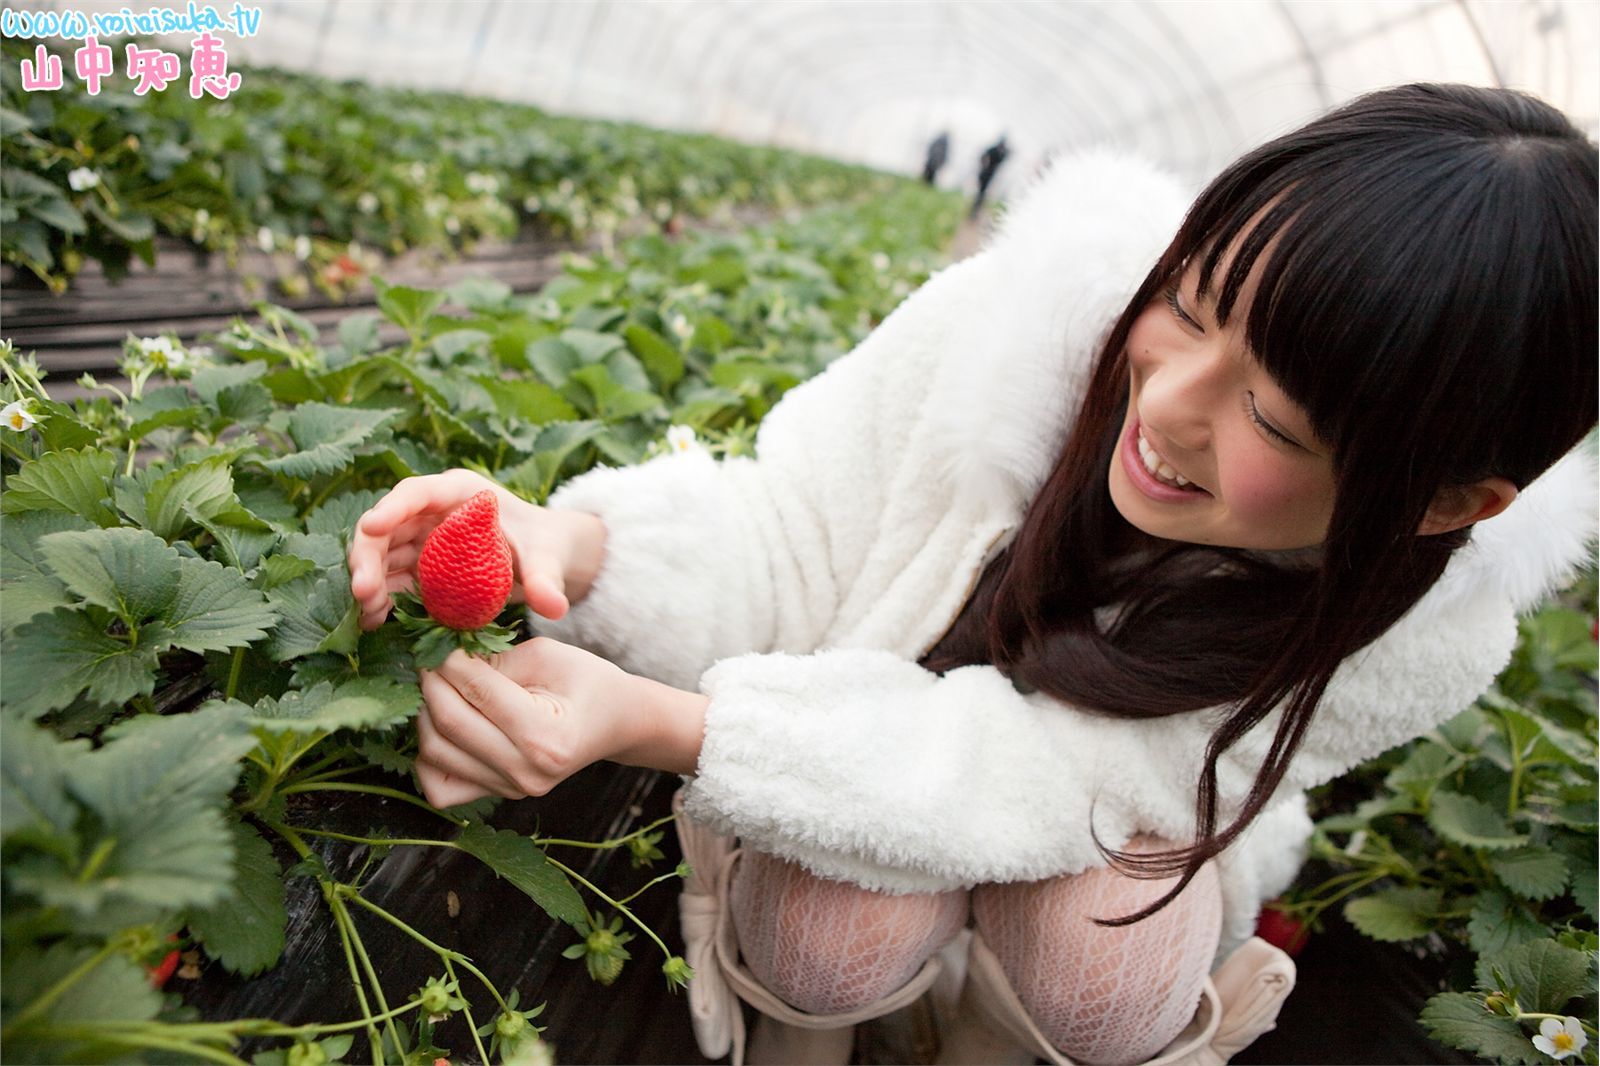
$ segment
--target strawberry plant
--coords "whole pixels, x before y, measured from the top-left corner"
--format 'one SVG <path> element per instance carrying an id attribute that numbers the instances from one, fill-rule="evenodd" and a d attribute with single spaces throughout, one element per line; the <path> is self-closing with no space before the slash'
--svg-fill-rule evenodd
<path id="1" fill-rule="evenodd" d="M 1498 1062 L 1537 1063 L 1552 1061 L 1534 1039 L 1551 1019 L 1588 1034 L 1578 1060 L 1596 1062 L 1597 835 L 1595 577 L 1592 571 L 1558 601 L 1523 619 L 1515 657 L 1488 693 L 1440 729 L 1359 769 L 1327 789 L 1312 845 L 1312 873 L 1287 903 L 1285 920 L 1309 924 L 1334 905 L 1359 932 L 1377 940 L 1416 945 L 1422 953 L 1463 963 L 1459 977 L 1425 1006 L 1420 1020 L 1436 1040 Z"/>
<path id="2" fill-rule="evenodd" d="M 440 292 L 377 284 L 380 314 L 404 333 L 399 345 L 379 344 L 376 314 L 350 318 L 329 338 L 293 312 L 266 304 L 194 349 L 170 337 L 129 338 L 119 386 L 101 385 L 69 404 L 52 399 L 35 359 L 0 348 L 0 657 L 0 828 L 6 981 L 0 992 L 0 1046 L 9 1062 L 194 1059 L 235 1063 L 241 1039 L 272 1043 L 255 1061 L 433 1060 L 443 1017 L 459 1013 L 479 1061 L 536 1054 L 539 1007 L 519 1009 L 517 989 L 500 990 L 469 957 L 433 942 L 363 893 L 376 857 L 395 847 L 448 848 L 473 856 L 582 938 L 591 970 L 609 979 L 644 950 L 660 953 L 663 979 L 680 986 L 690 969 L 629 907 L 561 862 L 559 848 L 597 845 L 496 829 L 489 802 L 437 812 L 421 798 L 412 774 L 418 669 L 429 649 L 399 623 L 362 632 L 344 561 L 353 523 L 399 477 L 463 465 L 534 501 L 596 462 L 630 463 L 669 446 L 739 453 L 780 395 L 853 345 L 929 270 L 961 211 L 954 199 L 907 183 L 879 200 L 737 235 L 628 241 L 621 256 L 570 257 L 562 275 L 534 297 L 479 279 Z M 314 881 L 360 1003 L 357 1017 L 291 1025 L 269 1017 L 196 1020 L 180 999 L 188 964 L 154 988 L 175 947 L 235 974 L 256 975 L 277 966 L 286 945 L 286 881 Z M 319 821 L 305 800 L 356 791 L 428 811 L 438 834 L 343 833 Z M 385 988 L 362 934 L 382 922 L 438 957 L 435 978 L 416 990 Z M 658 859 L 659 822 L 597 846 L 627 850 L 640 866 Z M 335 875 L 330 848 L 369 848 L 353 875 Z M 485 595 L 482 612 L 515 631 L 520 614 Z"/>
<path id="3" fill-rule="evenodd" d="M 622 124 L 556 118 L 529 106 L 443 94 L 379 88 L 276 71 L 246 69 L 240 90 L 224 102 L 193 100 L 176 88 L 137 97 L 128 79 L 108 79 L 93 97 L 71 76 L 56 92 L 26 92 L 11 78 L 0 89 L 0 257 L 63 292 L 87 260 L 98 260 L 113 278 L 126 271 L 134 255 L 153 263 L 157 233 L 235 258 L 243 247 L 273 254 L 279 287 L 296 297 L 315 285 L 331 296 L 343 295 L 375 265 L 370 248 L 395 253 L 417 247 L 449 252 L 485 237 L 510 238 L 524 226 L 559 238 L 596 235 L 608 252 L 625 231 L 673 229 L 684 216 L 732 224 L 736 206 L 755 206 L 769 211 L 886 193 L 896 180 L 858 167 L 794 153 Z M 2 56 L 12 71 L 37 43 L 5 40 Z"/>

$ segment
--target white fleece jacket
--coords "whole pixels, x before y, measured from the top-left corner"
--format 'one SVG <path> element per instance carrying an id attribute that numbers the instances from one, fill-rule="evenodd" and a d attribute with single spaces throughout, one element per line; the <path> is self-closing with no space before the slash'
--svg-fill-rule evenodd
<path id="1" fill-rule="evenodd" d="M 550 504 L 600 515 L 608 530 L 606 560 L 587 598 L 558 623 L 535 619 L 539 632 L 595 650 L 628 670 L 711 696 L 701 759 L 685 795 L 690 815 L 822 875 L 892 892 L 923 892 L 1072 873 L 1103 863 L 1089 833 L 1116 847 L 1137 831 L 1188 839 L 1202 754 L 1216 718 L 1206 711 L 1141 722 L 1086 713 L 1041 694 L 1022 695 L 992 666 L 963 667 L 939 678 L 916 665 L 957 615 L 987 561 L 1008 541 L 1062 446 L 1099 342 L 1176 229 L 1190 198 L 1172 179 L 1133 159 L 1095 151 L 1061 161 L 1020 200 L 986 250 L 933 276 L 851 353 L 785 396 L 760 426 L 756 458 L 716 462 L 703 453 L 672 454 L 631 468 L 594 470 L 564 485 Z M 1574 454 L 1529 488 L 1503 515 L 1480 524 L 1435 588 L 1390 631 L 1341 667 L 1273 805 L 1221 860 L 1226 907 L 1223 951 L 1248 936 L 1257 907 L 1294 877 L 1309 828 L 1301 792 L 1433 727 L 1470 703 L 1509 660 L 1517 612 L 1531 606 L 1585 558 L 1596 523 L 1593 461 Z M 1249 788 L 1271 737 L 1275 714 L 1225 757 L 1218 775 L 1227 819 Z"/>

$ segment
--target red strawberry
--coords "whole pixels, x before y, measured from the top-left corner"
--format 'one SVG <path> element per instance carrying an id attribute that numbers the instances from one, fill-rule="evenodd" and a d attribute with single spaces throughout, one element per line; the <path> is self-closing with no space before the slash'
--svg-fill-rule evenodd
<path id="1" fill-rule="evenodd" d="M 479 491 L 432 530 L 416 563 L 421 598 L 426 611 L 439 623 L 457 630 L 475 630 L 492 622 L 506 604 L 513 583 L 512 554 L 498 523 L 498 502 L 493 490 Z"/>
<path id="2" fill-rule="evenodd" d="M 1255 935 L 1284 951 L 1292 957 L 1298 955 L 1309 935 L 1309 929 L 1298 920 L 1287 913 L 1269 905 L 1260 910 Z"/>
<path id="3" fill-rule="evenodd" d="M 162 989 L 178 967 L 180 951 L 175 948 L 166 954 L 160 962 L 153 966 L 147 966 L 146 971 L 152 986 L 157 989 Z M 167 937 L 167 941 L 177 941 L 177 934 L 172 934 Z"/>

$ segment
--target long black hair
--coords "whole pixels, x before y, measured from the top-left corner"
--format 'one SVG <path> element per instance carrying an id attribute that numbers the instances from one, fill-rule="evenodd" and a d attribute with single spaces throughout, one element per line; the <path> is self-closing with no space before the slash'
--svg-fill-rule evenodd
<path id="1" fill-rule="evenodd" d="M 922 663 L 939 672 L 970 663 L 993 663 L 1021 686 L 1117 717 L 1152 717 L 1224 706 L 1199 774 L 1194 843 L 1167 853 L 1109 853 L 1119 867 L 1138 876 L 1182 875 L 1162 900 L 1113 924 L 1136 921 L 1165 905 L 1260 812 L 1280 781 L 1338 664 L 1396 622 L 1433 585 L 1471 528 L 1427 537 L 1416 533 L 1438 491 L 1496 475 L 1523 487 L 1577 443 L 1597 422 L 1597 149 L 1560 112 L 1523 93 L 1465 86 L 1418 84 L 1368 94 L 1246 155 L 1207 186 L 1107 337 L 1069 440 L 1009 549 L 987 569 L 958 620 Z M 1106 481 L 1128 401 L 1127 337 L 1135 318 L 1194 261 L 1221 323 L 1240 313 L 1253 353 L 1330 448 L 1338 487 L 1329 529 L 1315 561 L 1292 563 L 1265 553 L 1164 541 L 1133 531 L 1111 503 Z M 1280 706 L 1274 740 L 1234 818 L 1219 830 L 1218 760 Z M 1259 259 L 1262 279 L 1250 307 L 1235 306 L 1241 286 Z M 1119 606 L 1109 630 L 1097 626 L 1095 610 Z M 1217 265 L 1236 247 L 1225 273 Z"/>

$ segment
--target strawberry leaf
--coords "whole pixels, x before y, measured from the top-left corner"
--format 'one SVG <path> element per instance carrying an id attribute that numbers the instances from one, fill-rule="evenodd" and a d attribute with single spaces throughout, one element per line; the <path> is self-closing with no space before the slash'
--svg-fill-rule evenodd
<path id="1" fill-rule="evenodd" d="M 279 662 L 302 656 L 327 651 L 346 653 L 354 651 L 359 637 L 359 609 L 350 592 L 349 583 L 341 571 L 336 575 L 305 575 L 271 589 L 267 594 L 272 607 L 281 617 L 268 647 L 272 656 Z"/>
<path id="2" fill-rule="evenodd" d="M 266 698 L 257 704 L 250 719 L 251 726 L 270 733 L 312 734 L 320 732 L 331 733 L 341 729 L 371 729 L 384 728 L 407 720 L 415 714 L 420 701 L 420 690 L 415 686 L 380 678 L 358 678 L 336 686 L 325 680 L 306 690 L 291 690 L 278 699 Z"/>
<path id="3" fill-rule="evenodd" d="M 32 720 L 71 704 L 85 690 L 92 700 L 117 706 L 139 695 L 150 695 L 154 689 L 163 626 L 156 622 L 147 623 L 142 629 L 153 639 L 136 645 L 107 633 L 104 621 L 98 622 L 86 611 L 59 609 L 22 625 L 5 638 L 2 657 L 12 663 L 27 663 L 26 671 L 10 668 L 0 672 L 0 701 L 8 715 Z"/>
<path id="4" fill-rule="evenodd" d="M 1490 849 L 1512 848 L 1527 842 L 1526 835 L 1518 833 L 1510 826 L 1503 815 L 1489 804 L 1474 797 L 1455 792 L 1441 790 L 1434 794 L 1427 821 L 1440 834 L 1453 842 L 1470 847 Z"/>
<path id="5" fill-rule="evenodd" d="M 1498 955 L 1478 959 L 1475 970 L 1479 987 L 1487 991 L 1515 992 L 1522 1010 L 1549 1013 L 1564 1013 L 1569 1001 L 1585 993 L 1590 962 L 1588 953 L 1558 943 L 1553 939 L 1543 938 L 1518 945 Z"/>
<path id="6" fill-rule="evenodd" d="M 463 830 L 456 841 L 458 847 L 479 859 L 530 897 L 554 919 L 575 926 L 586 920 L 587 913 L 581 898 L 565 875 L 547 861 L 545 854 L 531 839 L 509 830 L 497 830 L 482 824 L 475 824 Z"/>
<path id="7" fill-rule="evenodd" d="M 237 821 L 230 824 L 235 850 L 235 874 L 233 894 L 218 904 L 188 913 L 188 924 L 192 933 L 203 943 L 208 954 L 220 961 L 230 972 L 250 977 L 275 965 L 282 955 L 286 940 L 287 917 L 284 875 L 269 845 L 250 825 Z"/>
<path id="8" fill-rule="evenodd" d="M 354 459 L 354 449 L 370 441 L 378 430 L 402 412 L 397 409 L 371 409 L 340 407 L 317 402 L 307 402 L 298 406 L 283 419 L 276 417 L 268 424 L 278 428 L 285 428 L 298 449 L 294 453 L 263 461 L 262 465 L 269 471 L 291 477 L 305 479 L 346 470 Z"/>
<path id="9" fill-rule="evenodd" d="M 180 567 L 178 553 L 154 534 L 131 527 L 50 534 L 40 541 L 39 552 L 52 572 L 85 602 L 107 609 L 133 629 L 145 620 L 165 613 L 176 596 Z"/>
<path id="10" fill-rule="evenodd" d="M 152 987 L 144 968 L 123 955 L 114 955 L 94 966 L 80 979 L 66 986 L 65 992 L 42 1013 L 43 1026 L 26 1025 L 13 1034 L 8 1032 L 5 1049 L 8 1062 L 110 1062 L 126 1055 L 126 1047 L 84 1036 L 52 1034 L 49 1027 L 72 1025 L 77 1032 L 93 1032 L 97 1022 L 146 1022 L 156 1017 L 162 1006 L 162 994 Z M 8 952 L 6 959 L 7 985 L 20 989 L 41 990 L 51 988 L 88 961 L 95 950 L 61 941 L 42 952 L 29 948 Z"/>
<path id="11" fill-rule="evenodd" d="M 227 896 L 234 874 L 232 841 L 220 808 L 238 777 L 241 759 L 256 745 L 241 711 L 214 705 L 184 715 L 142 716 L 111 727 L 101 748 L 72 760 L 66 767 L 67 790 L 94 816 L 92 834 L 84 840 L 85 863 L 75 870 L 45 856 L 9 872 L 17 889 L 86 917 L 124 901 L 166 908 L 213 905 Z"/>
<path id="12" fill-rule="evenodd" d="M 1507 1063 L 1537 1064 L 1546 1060 L 1517 1023 L 1508 1018 L 1487 1013 L 1481 998 L 1463 993 L 1449 992 L 1433 996 L 1421 1012 L 1420 1020 L 1434 1039 L 1451 1046 L 1471 1051 L 1487 1059 Z"/>
<path id="13" fill-rule="evenodd" d="M 9 840 L 14 834 L 28 830 L 72 840 L 76 808 L 66 791 L 66 771 L 71 762 L 90 751 L 87 741 L 59 742 L 46 730 L 14 722 L 6 727 L 4 745 L 0 747 L 0 836 Z"/>
<path id="14" fill-rule="evenodd" d="M 50 533 L 85 530 L 93 527 L 79 516 L 57 512 L 39 511 L 13 516 L 0 525 L 0 596 L 0 623 L 8 631 L 35 616 L 73 603 L 65 586 L 49 569 L 39 554 L 39 540 Z"/>
<path id="15" fill-rule="evenodd" d="M 192 651 L 224 651 L 247 644 L 267 636 L 277 620 L 277 615 L 261 592 L 249 587 L 241 572 L 214 562 L 183 557 L 179 559 L 180 567 L 177 595 L 166 617 L 171 627 L 170 645 Z"/>
<path id="16" fill-rule="evenodd" d="M 117 459 L 108 452 L 93 450 L 70 450 L 47 453 L 37 460 L 24 464 L 18 472 L 7 479 L 5 493 L 0 499 L 0 511 L 8 515 L 41 510 L 76 514 L 103 528 L 119 524 L 117 516 L 110 506 L 110 486 Z"/>
<path id="17" fill-rule="evenodd" d="M 1437 923 L 1441 904 L 1441 894 L 1435 890 L 1415 888 L 1390 888 L 1350 902 L 1344 908 L 1343 914 L 1360 932 L 1373 939 L 1383 941 L 1403 941 L 1423 936 Z"/>
<path id="18" fill-rule="evenodd" d="M 1549 849 L 1526 847 L 1496 853 L 1488 857 L 1489 865 L 1504 884 L 1519 896 L 1529 900 L 1540 901 L 1555 898 L 1565 889 L 1568 877 L 1567 864 L 1561 855 Z"/>

